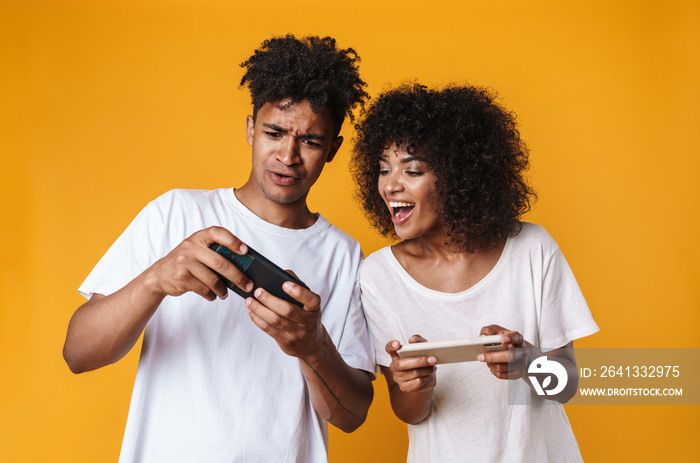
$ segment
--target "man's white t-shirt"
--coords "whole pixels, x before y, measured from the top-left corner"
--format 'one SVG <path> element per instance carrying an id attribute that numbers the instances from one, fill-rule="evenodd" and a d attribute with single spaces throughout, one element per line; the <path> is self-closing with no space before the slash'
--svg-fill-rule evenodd
<path id="1" fill-rule="evenodd" d="M 227 299 L 210 302 L 193 293 L 165 299 L 146 327 L 120 458 L 120 462 L 327 462 L 327 424 L 316 413 L 311 403 L 298 359 L 284 354 L 274 340 L 258 328 L 250 319 L 241 297 L 230 291 Z M 315 224 L 306 229 L 297 230 L 278 227 L 262 220 L 239 202 L 232 189 L 211 190 L 173 190 L 153 201 L 139 214 L 99 262 L 78 290 L 88 298 L 95 293 L 108 295 L 121 288 L 196 231 L 215 225 L 223 227 L 284 269 L 291 269 L 321 298 L 322 322 L 346 363 L 354 368 L 374 372 L 374 357 L 360 302 L 358 277 L 362 256 L 359 244 L 319 215 Z"/>
<path id="2" fill-rule="evenodd" d="M 527 341 L 545 350 L 559 348 L 578 338 L 592 334 L 598 330 L 571 270 L 555 242 L 543 228 L 534 224 L 524 223 L 519 234 L 508 238 L 500 259 L 490 273 L 473 287 L 458 293 L 445 293 L 432 290 L 419 284 L 408 274 L 395 257 L 390 247 L 383 248 L 365 259 L 361 273 L 362 300 L 374 344 L 378 365 L 389 366 L 392 360 L 385 350 L 386 343 L 397 338 L 404 345 L 412 335 L 419 334 L 429 341 L 451 340 L 478 336 L 482 327 L 494 324 L 520 332 Z M 483 362 L 462 363 L 438 365 L 436 386 L 429 416 L 421 424 L 408 426 L 409 440 L 408 462 L 441 463 L 472 461 L 479 462 L 559 462 L 581 461 L 579 448 L 561 404 L 508 405 L 508 381 L 495 378 Z"/>

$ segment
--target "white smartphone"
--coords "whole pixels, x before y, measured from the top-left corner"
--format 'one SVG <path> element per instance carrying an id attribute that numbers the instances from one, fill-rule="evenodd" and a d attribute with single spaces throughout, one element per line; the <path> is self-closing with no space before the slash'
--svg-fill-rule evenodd
<path id="1" fill-rule="evenodd" d="M 438 364 L 476 361 L 479 354 L 489 352 L 506 350 L 507 346 L 501 343 L 501 335 L 492 335 L 490 336 L 482 336 L 457 340 L 413 343 L 404 345 L 396 352 L 401 357 L 432 356 L 436 358 Z"/>

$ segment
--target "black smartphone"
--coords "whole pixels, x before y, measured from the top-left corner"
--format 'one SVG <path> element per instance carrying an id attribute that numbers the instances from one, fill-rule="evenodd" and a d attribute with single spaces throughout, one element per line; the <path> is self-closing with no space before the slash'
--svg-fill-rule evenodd
<path id="1" fill-rule="evenodd" d="M 304 306 L 287 294 L 282 288 L 282 284 L 287 281 L 291 281 L 307 289 L 309 289 L 305 284 L 279 267 L 269 260 L 257 252 L 249 246 L 247 254 L 243 255 L 232 252 L 224 246 L 217 243 L 212 243 L 210 248 L 223 256 L 232 263 L 253 282 L 254 288 L 252 292 L 247 292 L 241 289 L 224 277 L 220 275 L 227 287 L 244 298 L 250 297 L 254 297 L 253 292 L 259 287 L 261 287 L 273 295 L 277 297 L 300 307 Z"/>

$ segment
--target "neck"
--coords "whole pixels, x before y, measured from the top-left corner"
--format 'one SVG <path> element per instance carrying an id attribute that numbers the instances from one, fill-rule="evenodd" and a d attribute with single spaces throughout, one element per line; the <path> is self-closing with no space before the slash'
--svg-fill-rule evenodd
<path id="1" fill-rule="evenodd" d="M 304 229 L 313 225 L 317 219 L 316 215 L 310 212 L 306 203 L 306 195 L 292 203 L 288 204 L 280 204 L 275 202 L 263 195 L 255 194 L 248 182 L 240 188 L 233 191 L 238 200 L 248 209 L 263 220 L 274 225 L 291 229 Z"/>

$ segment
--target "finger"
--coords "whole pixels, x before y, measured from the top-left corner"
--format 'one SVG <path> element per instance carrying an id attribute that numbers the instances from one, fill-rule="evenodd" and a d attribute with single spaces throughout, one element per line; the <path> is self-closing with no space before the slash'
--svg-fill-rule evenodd
<path id="1" fill-rule="evenodd" d="M 507 363 L 487 363 L 487 365 L 492 372 L 508 373 L 509 369 L 509 364 Z"/>
<path id="2" fill-rule="evenodd" d="M 289 323 L 289 319 L 284 317 L 274 310 L 269 305 L 258 300 L 256 295 L 256 298 L 246 298 L 245 303 L 246 307 L 251 311 L 267 325 L 280 328 L 284 323 Z M 275 297 L 270 295 L 270 299 Z M 257 292 L 262 288 L 258 288 Z M 285 302 L 280 300 L 280 302 L 285 303 Z"/>
<path id="3" fill-rule="evenodd" d="M 293 298 L 302 304 L 304 309 L 308 311 L 316 311 L 320 309 L 320 303 L 321 301 L 320 296 L 314 293 L 310 290 L 290 281 L 286 281 L 282 286 L 283 290 Z"/>
<path id="4" fill-rule="evenodd" d="M 398 383 L 400 388 L 404 392 L 419 392 L 425 390 L 434 386 L 436 382 L 433 374 L 416 378 Z"/>
<path id="5" fill-rule="evenodd" d="M 484 362 L 489 363 L 507 363 L 512 362 L 516 360 L 516 351 L 510 350 L 504 350 L 500 351 L 490 352 L 479 354 L 478 359 Z"/>
<path id="6" fill-rule="evenodd" d="M 223 245 L 235 253 L 245 255 L 248 251 L 248 247 L 237 237 L 228 230 L 222 227 L 212 226 L 194 234 L 193 237 L 195 236 L 206 246 L 216 243 Z"/>
<path id="7" fill-rule="evenodd" d="M 393 340 L 389 342 L 388 342 L 385 347 L 385 351 L 393 358 L 391 359 L 399 358 L 397 351 L 401 346 L 400 342 L 397 340 Z"/>
<path id="8" fill-rule="evenodd" d="M 427 340 L 421 336 L 417 334 L 416 334 L 410 337 L 409 339 L 409 343 L 427 342 Z"/>
<path id="9" fill-rule="evenodd" d="M 494 325 L 485 326 L 481 328 L 480 332 L 480 336 L 484 336 L 501 334 L 502 333 L 506 331 L 503 327 L 494 324 Z"/>
<path id="10" fill-rule="evenodd" d="M 230 261 L 219 253 L 208 248 L 207 247 L 205 252 L 199 259 L 202 263 L 222 277 L 226 278 L 242 290 L 246 292 L 253 291 L 254 285 L 244 273 Z"/>
<path id="11" fill-rule="evenodd" d="M 207 266 L 199 262 L 195 261 L 189 267 L 189 272 L 193 281 L 189 284 L 194 284 L 198 286 L 198 289 L 191 289 L 202 296 L 201 291 L 209 292 L 215 300 L 217 295 L 219 298 L 224 299 L 228 296 L 228 289 L 220 277 Z M 208 296 L 203 296 L 211 301 Z"/>
<path id="12" fill-rule="evenodd" d="M 295 278 L 299 280 L 299 278 L 294 271 L 290 269 L 286 269 L 285 272 L 286 272 Z"/>
<path id="13" fill-rule="evenodd" d="M 415 357 L 397 358 L 392 361 L 393 367 L 395 371 L 402 371 L 417 370 L 423 368 L 432 368 L 436 363 L 436 358 L 432 356 L 419 356 Z"/>
<path id="14" fill-rule="evenodd" d="M 245 255 L 248 251 L 248 247 L 238 238 L 229 231 L 223 227 L 213 226 L 193 234 L 191 238 L 196 240 L 207 250 L 198 257 L 200 261 L 244 291 L 249 292 L 253 290 L 254 285 L 245 274 L 227 259 L 208 247 L 214 243 L 220 244 L 236 254 Z"/>
<path id="15" fill-rule="evenodd" d="M 250 307 L 251 303 L 255 302 L 254 298 L 248 298 L 245 300 L 245 304 L 248 308 L 248 314 L 250 318 L 256 326 L 269 335 L 272 331 L 272 327 L 259 315 L 258 311 L 256 311 L 257 307 Z"/>
<path id="16" fill-rule="evenodd" d="M 510 345 L 515 346 L 522 344 L 523 340 L 523 336 L 519 332 L 515 331 L 507 331 L 502 334 L 501 341 L 502 344 Z"/>
<path id="17" fill-rule="evenodd" d="M 418 378 L 429 378 L 434 375 L 437 367 L 433 366 L 432 367 L 410 370 L 403 372 L 394 372 L 394 376 L 397 381 L 404 383 L 412 381 Z"/>
<path id="18" fill-rule="evenodd" d="M 263 288 L 257 288 L 254 294 L 257 300 L 267 309 L 276 314 L 280 317 L 303 326 L 321 315 L 315 311 L 310 311 L 281 299 L 271 294 Z"/>
<path id="19" fill-rule="evenodd" d="M 517 349 L 513 350 L 510 350 L 479 354 L 478 359 L 489 364 L 507 364 L 511 366 L 511 368 L 521 368 L 525 363 L 527 354 L 521 349 Z"/>

